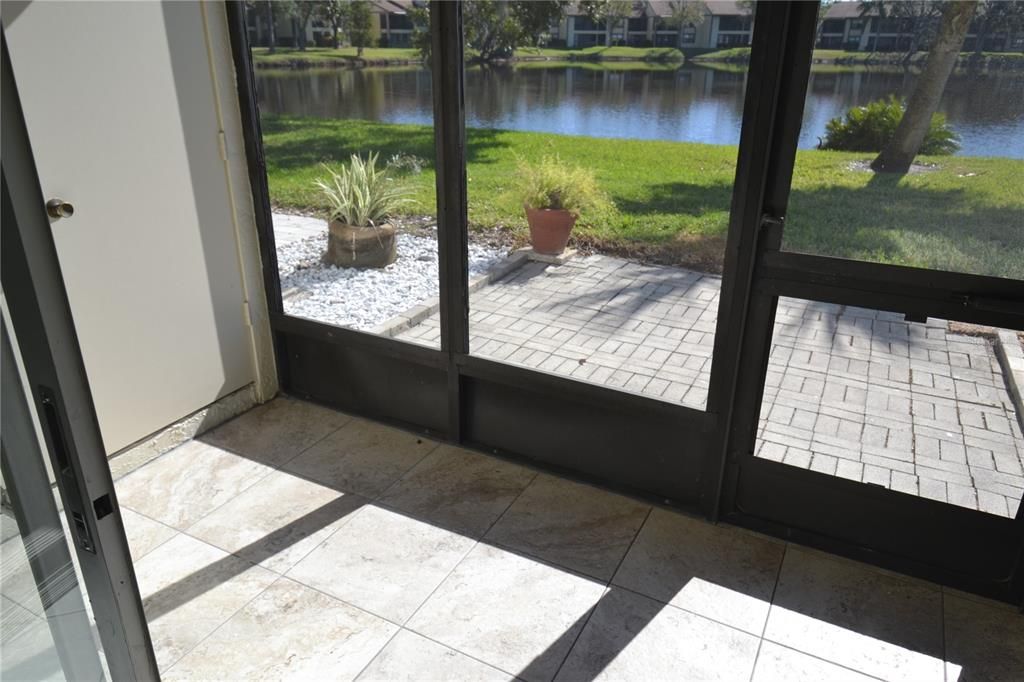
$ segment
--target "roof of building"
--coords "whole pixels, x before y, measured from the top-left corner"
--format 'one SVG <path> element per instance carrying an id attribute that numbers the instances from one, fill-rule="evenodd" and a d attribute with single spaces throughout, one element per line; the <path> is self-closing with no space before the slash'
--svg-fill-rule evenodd
<path id="1" fill-rule="evenodd" d="M 405 14 L 414 6 L 414 0 L 372 0 L 371 4 L 375 11 L 383 13 L 394 14 Z"/>
<path id="2" fill-rule="evenodd" d="M 669 17 L 673 14 L 676 4 L 682 0 L 648 0 L 641 2 L 634 2 L 629 17 L 634 18 L 645 16 Z M 702 3 L 708 14 L 717 16 L 740 15 L 747 15 L 751 12 L 743 3 L 732 0 L 709 0 Z M 579 2 L 572 2 L 565 11 L 568 16 L 582 16 L 587 14 L 580 6 Z"/>
<path id="3" fill-rule="evenodd" d="M 877 8 L 873 6 L 868 6 L 866 10 L 862 2 L 858 0 L 841 0 L 832 4 L 827 11 L 825 17 L 827 19 L 841 19 L 858 18 L 865 15 L 869 16 L 877 14 Z"/>

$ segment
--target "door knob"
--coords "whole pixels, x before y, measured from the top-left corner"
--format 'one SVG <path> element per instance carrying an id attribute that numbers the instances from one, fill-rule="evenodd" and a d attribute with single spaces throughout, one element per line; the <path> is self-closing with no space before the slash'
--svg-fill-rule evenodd
<path id="1" fill-rule="evenodd" d="M 70 218 L 74 212 L 74 208 L 72 204 L 61 198 L 51 198 L 46 203 L 47 214 L 52 218 L 56 219 L 65 218 Z"/>

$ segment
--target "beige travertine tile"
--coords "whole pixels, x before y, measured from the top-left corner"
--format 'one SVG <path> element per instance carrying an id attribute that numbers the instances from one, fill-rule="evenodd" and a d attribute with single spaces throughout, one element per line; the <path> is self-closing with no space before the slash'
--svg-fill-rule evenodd
<path id="1" fill-rule="evenodd" d="M 191 527 L 189 534 L 279 573 L 284 573 L 312 551 L 348 520 L 368 500 L 357 495 L 346 494 L 283 471 L 275 471 Z"/>
<path id="2" fill-rule="evenodd" d="M 270 467 L 238 455 L 198 441 L 190 441 L 121 479 L 115 484 L 120 504 L 153 519 L 183 531 L 204 516 L 231 499 L 273 471 Z"/>
<path id="3" fill-rule="evenodd" d="M 631 592 L 613 587 L 601 600 L 557 676 L 559 681 L 622 680 L 748 680 L 757 654 L 759 638 Z"/>
<path id="4" fill-rule="evenodd" d="M 487 534 L 486 539 L 514 550 L 523 552 L 602 580 L 610 579 L 649 511 L 650 507 L 615 494 L 541 473 L 524 491 L 512 506 Z"/>
<path id="5" fill-rule="evenodd" d="M 323 591 L 358 607 L 399 623 L 405 622 L 474 545 L 474 540 L 414 519 L 397 512 L 369 505 L 360 510 L 332 536 L 289 571 L 288 577 Z"/>
<path id="6" fill-rule="evenodd" d="M 325 680 L 352 680 L 366 666 L 397 631 L 397 626 L 288 579 L 281 578 L 232 617 L 208 639 L 174 666 L 164 678 L 205 680 L 226 679 L 249 680 L 266 679 Z"/>
<path id="7" fill-rule="evenodd" d="M 510 675 L 445 646 L 407 630 L 401 630 L 375 658 L 358 679 L 364 682 L 419 682 L 426 679 L 451 681 L 456 680 L 467 682 L 476 681 L 506 681 L 514 678 Z"/>
<path id="8" fill-rule="evenodd" d="M 451 446 L 441 446 L 436 449 L 406 475 L 385 492 L 381 499 L 382 503 L 404 511 L 420 519 L 475 537 L 482 536 L 536 475 L 533 471 L 498 459 Z"/>
<path id="9" fill-rule="evenodd" d="M 0 545 L 0 594 L 11 602 L 27 610 L 37 617 L 42 617 L 45 613 L 39 594 L 39 590 L 32 573 L 24 541 L 20 535 L 15 535 Z M 29 534 L 29 544 L 49 541 L 64 542 L 64 536 L 52 530 Z"/>
<path id="10" fill-rule="evenodd" d="M 434 441 L 387 426 L 360 419 L 355 419 L 283 467 L 288 471 L 341 491 L 354 492 L 371 498 L 377 496 L 415 465 L 438 445 Z"/>
<path id="11" fill-rule="evenodd" d="M 226 449 L 276 468 L 348 422 L 352 418 L 339 412 L 307 402 L 285 397 L 279 397 L 241 415 L 202 435 L 198 440 Z"/>
<path id="12" fill-rule="evenodd" d="M 120 510 L 128 542 L 133 560 L 137 561 L 151 551 L 178 533 L 173 528 L 148 518 L 126 507 L 122 507 Z"/>
<path id="13" fill-rule="evenodd" d="M 765 638 L 872 676 L 895 680 L 943 680 L 941 592 L 918 581 L 904 580 L 843 559 L 829 557 L 790 546 L 787 551 L 765 632 Z"/>
<path id="14" fill-rule="evenodd" d="M 1009 605 L 989 604 L 977 599 L 965 599 L 947 593 L 944 598 L 947 680 L 960 682 L 1018 680 L 1024 678 L 1024 617 Z"/>
<path id="15" fill-rule="evenodd" d="M 529 681 L 551 679 L 582 627 L 587 616 L 605 590 L 601 583 L 498 548 L 480 544 L 465 558 L 408 623 L 408 628 L 505 671 L 515 674 Z"/>
<path id="16" fill-rule="evenodd" d="M 613 583 L 759 636 L 762 633 L 785 548 L 785 544 L 724 526 L 717 526 L 665 510 L 653 509 L 614 578 Z"/>
<path id="17" fill-rule="evenodd" d="M 278 576 L 273 573 L 184 534 L 180 534 L 151 551 L 134 564 L 158 665 L 165 670 L 222 624 L 238 610 L 270 585 Z"/>
<path id="18" fill-rule="evenodd" d="M 758 656 L 751 682 L 868 682 L 877 679 L 792 649 L 784 647 L 769 641 L 763 641 Z"/>
<path id="19" fill-rule="evenodd" d="M 0 597 L 0 680 L 65 680 L 57 650 L 47 621 L 5 597 Z"/>

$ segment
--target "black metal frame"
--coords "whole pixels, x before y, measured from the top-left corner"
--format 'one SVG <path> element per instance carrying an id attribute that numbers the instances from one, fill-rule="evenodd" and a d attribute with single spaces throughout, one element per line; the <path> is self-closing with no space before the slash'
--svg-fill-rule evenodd
<path id="1" fill-rule="evenodd" d="M 3 144 L 0 180 L 2 192 L 0 230 L 2 287 L 28 379 L 27 392 L 34 403 L 85 583 L 92 603 L 99 636 L 112 678 L 128 680 L 159 680 L 159 675 L 116 494 L 67 297 L 12 68 L 5 33 L 0 29 L 2 58 L 0 106 Z M 8 448 L 8 432 L 4 431 L 4 450 Z M 27 450 L 18 456 L 32 456 Z"/>
<path id="2" fill-rule="evenodd" d="M 455 2 L 431 2 L 432 66 L 434 88 L 442 338 L 440 350 L 290 317 L 281 308 L 254 82 L 241 2 L 227 4 L 264 266 L 283 388 L 292 394 L 546 468 L 664 504 L 693 509 L 713 520 L 719 518 L 1013 602 L 1021 601 L 1022 520 L 1003 519 L 752 458 L 752 451 L 778 295 L 791 295 L 1020 328 L 1021 282 L 859 263 L 779 252 L 811 57 L 818 2 L 758 2 L 726 255 L 707 412 L 469 355 L 466 195 L 461 6 Z M 937 555 L 942 533 L 935 520 L 966 529 L 946 551 L 963 552 L 959 564 Z M 835 516 L 839 504 L 857 504 L 864 522 Z"/>

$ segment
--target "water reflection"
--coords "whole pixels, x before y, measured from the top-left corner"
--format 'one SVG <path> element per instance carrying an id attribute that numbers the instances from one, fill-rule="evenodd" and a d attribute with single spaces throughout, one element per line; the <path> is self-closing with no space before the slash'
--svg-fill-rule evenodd
<path id="1" fill-rule="evenodd" d="M 467 125 L 564 134 L 731 144 L 738 143 L 746 72 L 688 66 L 675 70 L 624 70 L 574 66 L 551 68 L 472 68 L 466 72 Z M 409 67 L 258 72 L 263 112 L 330 118 L 354 118 L 388 122 L 431 124 L 432 116 L 430 71 Z M 950 78 L 940 107 L 962 139 L 962 155 L 1024 157 L 1024 73 L 995 72 L 987 74 L 956 73 Z M 814 148 L 829 119 L 851 108 L 891 94 L 906 96 L 912 90 L 917 74 L 905 70 L 864 70 L 856 71 L 819 71 L 811 75 L 800 142 L 801 148 Z"/>

